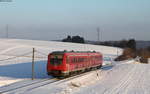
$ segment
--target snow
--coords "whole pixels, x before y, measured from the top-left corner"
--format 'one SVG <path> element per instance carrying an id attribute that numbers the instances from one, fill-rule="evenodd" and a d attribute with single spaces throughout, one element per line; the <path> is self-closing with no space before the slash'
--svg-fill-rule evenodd
<path id="1" fill-rule="evenodd" d="M 150 86 L 149 82 L 150 82 L 149 78 L 150 76 L 149 65 L 139 64 L 127 64 L 122 66 L 117 67 L 119 66 L 116 67 L 102 79 L 95 85 L 91 86 L 81 89 L 80 88 L 80 92 L 76 92 L 75 94 L 83 94 L 84 91 L 84 94 L 86 90 L 86 94 L 118 94 L 149 94 L 150 90 L 148 87 Z M 92 91 L 89 90 L 91 87 Z"/>
<path id="2" fill-rule="evenodd" d="M 68 43 L 51 41 L 42 41 L 32 40 L 14 39 L 0 39 L 0 80 L 0 86 L 8 85 L 9 84 L 15 82 L 24 80 L 31 79 L 31 70 L 32 52 L 32 48 L 35 48 L 36 52 L 35 53 L 35 58 L 36 62 L 35 63 L 35 78 L 38 79 L 45 79 L 50 77 L 48 75 L 47 77 L 46 70 L 47 56 L 50 52 L 55 51 L 61 51 L 65 50 L 72 51 L 70 50 L 79 51 L 97 51 L 102 53 L 106 55 L 103 55 L 108 58 L 116 57 L 117 54 L 121 54 L 122 53 L 122 49 L 111 47 L 103 46 L 99 46 L 87 44 Z M 109 63 L 112 61 L 105 61 L 105 63 Z"/>
<path id="3" fill-rule="evenodd" d="M 41 87 L 35 89 L 30 91 L 25 92 L 24 94 L 65 94 L 149 94 L 150 90 L 149 88 L 150 86 L 150 69 L 149 71 L 150 65 L 148 64 L 138 64 L 133 62 L 135 61 L 129 61 L 127 64 L 125 60 L 125 62 L 120 62 L 123 64 L 116 64 L 112 66 L 103 68 L 100 70 L 94 71 L 84 76 L 79 77 L 72 80 L 69 80 L 63 83 L 51 84 Z M 97 74 L 98 72 L 98 76 Z"/>
<path id="4" fill-rule="evenodd" d="M 150 86 L 150 64 L 142 64 L 134 60 L 129 60 L 118 62 L 113 61 L 114 58 L 118 55 L 122 53 L 122 49 L 112 47 L 102 46 L 91 45 L 87 44 L 87 45 L 71 43 L 66 43 L 50 41 L 42 41 L 30 40 L 10 39 L 0 39 L 0 45 L 1 43 L 0 52 L 0 86 L 4 87 L 0 87 L 0 91 L 9 89 L 10 88 L 17 86 L 36 82 L 41 81 L 44 79 L 48 79 L 52 77 L 46 75 L 46 64 L 47 54 L 53 51 L 60 50 L 60 51 L 64 50 L 87 51 L 89 50 L 94 51 L 92 50 L 98 51 L 104 54 L 104 67 L 98 70 L 87 73 L 83 76 L 78 77 L 70 80 L 63 81 L 58 81 L 57 83 L 47 84 L 43 86 L 37 88 L 23 89 L 17 91 L 17 90 L 12 93 L 12 92 L 9 94 L 65 94 L 149 94 L 150 90 L 149 88 Z M 36 57 L 35 68 L 35 74 L 36 80 L 31 81 L 31 70 L 32 50 L 33 46 L 36 50 L 35 57 Z M 9 85 L 10 83 L 14 83 L 14 84 Z M 8 59 L 8 58 L 12 58 L 13 59 Z"/>

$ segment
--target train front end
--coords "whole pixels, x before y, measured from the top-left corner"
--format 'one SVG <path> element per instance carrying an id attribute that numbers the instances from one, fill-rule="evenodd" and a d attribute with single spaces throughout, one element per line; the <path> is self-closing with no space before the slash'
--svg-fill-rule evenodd
<path id="1" fill-rule="evenodd" d="M 50 75 L 57 77 L 62 77 L 67 75 L 66 71 L 67 71 L 66 64 L 65 60 L 66 62 L 65 56 L 63 52 L 52 52 L 54 53 L 50 53 L 48 56 L 47 69 L 47 74 Z"/>

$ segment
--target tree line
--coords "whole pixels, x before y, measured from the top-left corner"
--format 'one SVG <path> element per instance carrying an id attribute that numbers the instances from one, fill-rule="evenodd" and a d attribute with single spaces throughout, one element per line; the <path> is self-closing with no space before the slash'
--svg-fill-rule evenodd
<path id="1" fill-rule="evenodd" d="M 83 37 L 77 36 L 72 36 L 68 35 L 67 38 L 62 39 L 62 42 L 67 42 L 80 43 L 85 43 L 85 41 Z"/>

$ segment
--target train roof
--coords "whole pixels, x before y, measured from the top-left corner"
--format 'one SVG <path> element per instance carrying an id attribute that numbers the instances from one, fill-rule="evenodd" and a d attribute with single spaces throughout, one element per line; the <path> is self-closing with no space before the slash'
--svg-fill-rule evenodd
<path id="1" fill-rule="evenodd" d="M 99 52 L 93 51 L 75 51 L 71 50 L 73 51 L 69 51 L 63 50 L 65 51 L 55 51 L 50 54 L 58 54 L 71 53 L 97 53 Z"/>

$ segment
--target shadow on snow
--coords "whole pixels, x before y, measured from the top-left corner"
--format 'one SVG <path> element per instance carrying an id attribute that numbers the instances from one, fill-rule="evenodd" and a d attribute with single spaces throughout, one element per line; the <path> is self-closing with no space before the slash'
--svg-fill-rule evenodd
<path id="1" fill-rule="evenodd" d="M 0 76 L 4 77 L 19 78 L 31 78 L 32 76 L 32 63 L 30 62 L 28 62 L 26 63 L 15 64 L 9 65 L 0 66 Z M 49 78 L 49 76 L 47 74 L 46 70 L 46 66 L 47 62 L 45 61 L 36 61 L 35 64 L 35 71 L 34 69 L 35 73 L 35 78 Z"/>
<path id="2" fill-rule="evenodd" d="M 107 65 L 105 66 L 104 66 L 100 69 L 104 70 L 108 70 L 112 69 L 114 65 Z"/>

